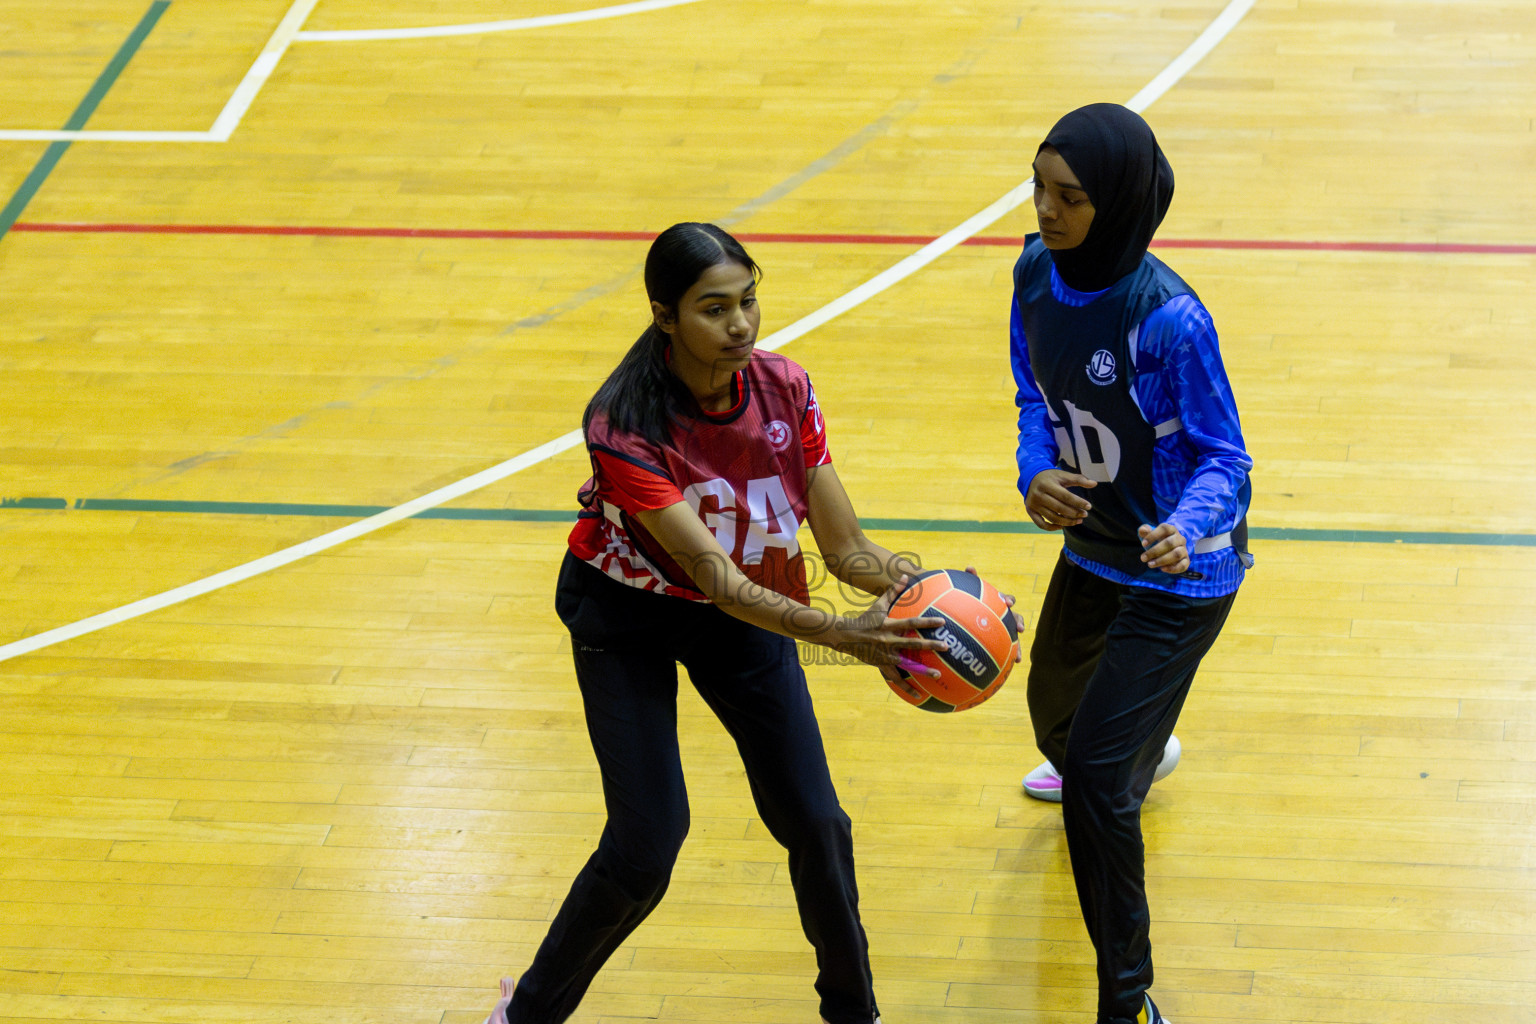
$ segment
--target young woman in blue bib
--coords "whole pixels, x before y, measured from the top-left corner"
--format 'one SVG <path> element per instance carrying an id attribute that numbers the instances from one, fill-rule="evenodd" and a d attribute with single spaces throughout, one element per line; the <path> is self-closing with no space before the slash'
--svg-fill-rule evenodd
<path id="1" fill-rule="evenodd" d="M 1048 759 L 1024 777 L 1030 796 L 1060 801 L 1080 908 L 1098 957 L 1098 1024 L 1156 1024 L 1164 1020 L 1149 996 L 1153 973 L 1140 811 L 1148 789 L 1178 758 L 1173 729 L 1200 662 L 1215 641 L 1252 559 L 1245 548 L 1251 465 L 1210 315 L 1187 283 L 1146 250 L 1173 197 L 1173 172 L 1144 119 L 1121 105 L 1093 104 L 1068 113 L 1051 129 L 1034 158 L 1034 199 L 1040 233 L 1029 236 L 1015 267 L 1010 350 L 1019 406 L 1018 483 L 1030 519 L 1040 528 L 1064 533 L 1064 543 L 1039 614 L 1028 679 L 1028 698 L 1038 748 Z"/>

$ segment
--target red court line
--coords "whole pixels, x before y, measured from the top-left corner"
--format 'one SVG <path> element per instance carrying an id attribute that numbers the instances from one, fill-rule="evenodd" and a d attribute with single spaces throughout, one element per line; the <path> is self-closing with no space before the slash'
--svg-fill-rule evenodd
<path id="1" fill-rule="evenodd" d="M 454 229 L 267 225 L 212 225 L 28 222 L 14 224 L 12 232 L 344 237 L 448 239 L 645 241 L 653 239 L 654 232 L 599 230 Z M 1215 239 L 1157 239 L 1153 248 L 1449 254 L 1536 254 L 1536 244 L 1504 244 Z M 826 233 L 742 233 L 737 237 L 748 243 L 855 244 L 921 246 L 933 241 L 934 237 L 921 235 Z M 964 245 L 1019 248 L 1025 239 L 1017 236 L 974 236 L 963 241 Z"/>

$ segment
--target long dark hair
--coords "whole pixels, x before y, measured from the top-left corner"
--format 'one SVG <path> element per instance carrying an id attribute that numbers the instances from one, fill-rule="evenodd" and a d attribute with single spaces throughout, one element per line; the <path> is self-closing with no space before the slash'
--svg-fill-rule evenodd
<path id="1" fill-rule="evenodd" d="M 642 435 L 656 445 L 670 444 L 670 426 L 679 411 L 695 401 L 684 385 L 670 370 L 664 357 L 670 337 L 652 321 L 589 401 L 582 420 L 585 431 L 595 412 L 602 412 L 614 429 Z M 761 269 L 735 238 L 717 225 L 687 221 L 668 228 L 655 238 L 647 255 L 644 278 L 648 298 L 674 310 L 683 296 L 711 266 L 732 261 L 750 270 L 755 280 L 761 278 Z"/>

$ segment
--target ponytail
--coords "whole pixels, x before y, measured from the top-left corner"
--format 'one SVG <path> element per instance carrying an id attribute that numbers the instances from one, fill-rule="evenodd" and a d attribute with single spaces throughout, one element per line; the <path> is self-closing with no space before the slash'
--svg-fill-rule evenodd
<path id="1" fill-rule="evenodd" d="M 691 397 L 682 383 L 667 366 L 666 357 L 669 336 L 652 322 L 640 336 L 590 400 L 583 415 L 582 427 L 585 433 L 595 412 L 602 411 L 613 429 L 642 436 L 655 445 L 664 446 L 671 443 L 670 424 Z"/>

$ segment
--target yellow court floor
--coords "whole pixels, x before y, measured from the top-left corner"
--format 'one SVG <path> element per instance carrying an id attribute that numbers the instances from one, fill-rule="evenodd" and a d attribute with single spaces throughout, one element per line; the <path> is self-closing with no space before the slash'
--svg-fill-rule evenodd
<path id="1" fill-rule="evenodd" d="M 1152 792 L 1144 814 L 1159 1006 L 1178 1024 L 1536 1024 L 1536 189 L 1536 6 L 1504 0 L 1192 0 L 1188 3 L 833 0 L 84 0 L 66 5 L 0 0 L 0 1021 L 477 1024 L 494 1003 L 496 979 L 524 967 L 603 824 L 603 802 L 551 590 L 587 462 L 574 434 L 587 399 L 648 319 L 640 272 L 649 238 L 676 220 L 714 220 L 740 235 L 762 267 L 763 339 L 809 369 L 827 419 L 834 461 L 872 535 L 935 566 L 975 565 L 1033 616 L 1060 542 L 1029 527 L 1016 489 L 1007 318 L 1013 260 L 1034 219 L 1021 186 L 1042 135 L 1069 108 L 1106 99 L 1142 108 L 1177 172 L 1178 190 L 1156 247 L 1212 309 L 1254 459 L 1253 571 L 1179 721 L 1184 763 Z M 1020 677 L 978 710 L 945 718 L 911 710 L 865 669 L 806 654 L 838 792 L 854 821 L 862 906 L 883 1017 L 892 1024 L 1089 1024 L 1096 987 L 1056 807 L 1024 798 L 1018 780 L 1037 761 Z M 757 819 L 731 742 L 686 686 L 680 708 L 694 824 L 666 900 L 599 975 L 578 1024 L 815 1022 L 814 960 L 800 931 L 781 851 Z"/>

